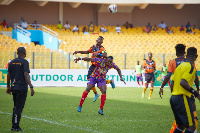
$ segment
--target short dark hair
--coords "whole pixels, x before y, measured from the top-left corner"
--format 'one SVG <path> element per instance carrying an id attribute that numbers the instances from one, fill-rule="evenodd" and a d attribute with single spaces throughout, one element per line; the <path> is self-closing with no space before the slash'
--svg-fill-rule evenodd
<path id="1" fill-rule="evenodd" d="M 197 53 L 197 49 L 195 47 L 191 47 L 187 49 L 187 56 L 190 55 L 196 55 Z"/>
<path id="2" fill-rule="evenodd" d="M 20 54 L 21 53 L 22 54 L 26 52 L 25 48 L 24 47 L 20 47 L 17 49 L 17 53 Z"/>
<path id="3" fill-rule="evenodd" d="M 185 50 L 186 46 L 183 44 L 177 44 L 175 47 L 177 55 L 178 54 L 185 54 Z"/>
<path id="4" fill-rule="evenodd" d="M 109 56 L 108 55 L 107 60 L 108 58 L 113 59 L 113 56 Z"/>
<path id="5" fill-rule="evenodd" d="M 104 39 L 102 36 L 99 36 L 99 38 Z"/>

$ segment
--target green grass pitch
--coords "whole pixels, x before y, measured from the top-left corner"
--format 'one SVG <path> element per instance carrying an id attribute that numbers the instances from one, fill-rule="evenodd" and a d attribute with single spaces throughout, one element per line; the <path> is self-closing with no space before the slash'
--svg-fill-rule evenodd
<path id="1" fill-rule="evenodd" d="M 174 119 L 172 111 L 170 105 L 169 101 L 170 97 L 170 93 L 169 88 L 164 88 L 164 92 L 163 99 L 160 99 L 158 92 L 159 92 L 159 88 L 154 88 L 151 101 L 148 99 L 149 91 L 149 87 L 143 100 L 141 96 L 143 88 L 126 88 L 118 87 L 114 89 L 110 88 L 107 89 L 107 99 L 104 108 L 104 115 L 102 116 L 97 113 L 99 109 L 100 103 L 100 96 L 96 102 L 92 102 L 94 96 L 93 92 L 90 92 L 83 105 L 81 114 L 76 111 L 83 92 L 86 88 L 82 87 L 35 87 L 35 95 L 31 98 L 29 90 L 24 110 L 23 111 L 20 126 L 25 132 L 29 133 L 57 133 L 61 132 L 74 133 L 87 133 L 89 132 L 106 133 L 169 133 L 172 124 Z M 10 132 L 11 126 L 11 122 L 13 103 L 11 95 L 6 94 L 6 88 L 0 87 L 0 132 L 5 133 Z M 200 104 L 196 98 L 197 114 L 200 118 Z M 200 126 L 198 126 L 198 131 L 200 131 Z M 100 92 L 98 88 L 98 92 Z"/>

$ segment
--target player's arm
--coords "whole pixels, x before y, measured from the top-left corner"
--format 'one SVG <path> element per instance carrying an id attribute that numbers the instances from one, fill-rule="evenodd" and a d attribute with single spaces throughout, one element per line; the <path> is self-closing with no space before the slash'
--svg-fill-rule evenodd
<path id="1" fill-rule="evenodd" d="M 163 72 L 163 68 L 162 66 L 161 72 Z"/>
<path id="2" fill-rule="evenodd" d="M 124 82 L 126 84 L 122 77 L 121 71 L 118 66 L 116 69 L 118 73 L 119 77 L 120 75 L 120 80 Z"/>
<path id="3" fill-rule="evenodd" d="M 23 68 L 25 80 L 30 87 L 31 92 L 31 96 L 35 95 L 34 94 L 34 91 L 33 86 L 31 82 L 29 72 L 30 74 L 29 65 L 28 61 L 24 62 L 23 66 L 24 64 Z"/>
<path id="4" fill-rule="evenodd" d="M 199 79 L 197 74 L 196 72 L 195 77 L 196 77 L 194 82 L 195 82 L 196 87 L 197 89 L 198 94 L 199 92 Z"/>
<path id="5" fill-rule="evenodd" d="M 154 68 L 155 75 L 157 75 L 156 65 L 155 61 L 153 66 Z"/>
<path id="6" fill-rule="evenodd" d="M 75 51 L 73 54 L 73 55 L 78 53 L 83 54 L 89 54 L 89 51 Z"/>
<path id="7" fill-rule="evenodd" d="M 186 90 L 192 93 L 193 95 L 194 93 L 194 96 L 198 98 L 199 100 L 200 98 L 200 96 L 198 92 L 196 91 L 191 87 L 190 86 L 188 83 L 192 78 L 192 75 L 190 71 L 191 71 L 191 70 L 187 68 L 188 69 L 183 69 L 182 71 L 184 72 L 181 80 L 180 85 Z M 195 68 L 190 68 L 193 69 Z"/>
<path id="8" fill-rule="evenodd" d="M 83 57 L 79 57 L 75 59 L 74 60 L 76 64 L 79 60 L 89 61 L 87 62 L 91 61 L 94 62 L 94 59 L 96 58 L 90 58 L 86 57 L 82 58 Z"/>
<path id="9" fill-rule="evenodd" d="M 10 82 L 11 78 L 11 74 L 12 73 L 8 72 L 7 77 L 7 91 L 6 89 L 7 94 L 11 94 Z"/>

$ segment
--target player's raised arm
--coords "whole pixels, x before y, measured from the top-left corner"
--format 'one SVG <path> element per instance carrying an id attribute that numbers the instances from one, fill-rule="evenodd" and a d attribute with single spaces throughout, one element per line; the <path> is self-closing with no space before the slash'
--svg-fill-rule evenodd
<path id="1" fill-rule="evenodd" d="M 76 63 L 80 60 L 89 61 L 87 62 L 91 61 L 94 62 L 94 58 L 90 58 L 86 57 L 82 58 L 83 57 L 79 57 L 75 59 L 74 60 L 75 64 Z"/>
<path id="2" fill-rule="evenodd" d="M 74 55 L 78 53 L 83 54 L 89 54 L 89 51 L 76 51 L 72 54 Z"/>

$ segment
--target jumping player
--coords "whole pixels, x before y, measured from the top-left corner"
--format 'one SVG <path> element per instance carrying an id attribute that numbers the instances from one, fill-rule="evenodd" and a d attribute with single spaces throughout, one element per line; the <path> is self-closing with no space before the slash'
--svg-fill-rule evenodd
<path id="1" fill-rule="evenodd" d="M 88 51 L 75 51 L 73 54 L 73 55 L 79 53 L 83 54 L 87 54 L 91 53 L 93 54 L 91 58 L 101 58 L 103 52 L 105 52 L 105 48 L 102 46 L 103 40 L 104 38 L 101 36 L 100 35 L 96 41 L 96 45 L 91 46 Z M 89 81 L 90 76 L 92 73 L 96 65 L 95 62 L 92 62 L 92 64 L 89 68 L 87 76 L 87 80 Z M 97 92 L 95 87 L 95 85 L 92 89 L 95 95 L 93 102 L 95 102 L 100 95 Z M 115 85 L 113 80 L 106 80 L 106 84 L 109 84 L 109 82 L 114 90 L 115 86 Z"/>
<path id="2" fill-rule="evenodd" d="M 140 86 L 139 79 L 141 82 L 143 87 L 143 83 L 142 72 L 142 67 L 139 63 L 139 61 L 137 61 L 137 65 L 135 66 L 136 72 L 136 77 L 138 85 Z"/>
<path id="3" fill-rule="evenodd" d="M 125 82 L 122 77 L 121 71 L 115 63 L 113 63 L 113 58 L 114 57 L 110 56 L 106 59 L 98 58 L 86 58 L 88 57 L 83 58 L 77 57 L 79 58 L 74 59 L 75 63 L 80 60 L 89 61 L 95 62 L 96 64 L 96 68 L 95 66 L 94 70 L 90 76 L 89 81 L 89 82 L 86 89 L 83 93 L 79 106 L 77 110 L 79 112 L 81 112 L 82 105 L 88 94 L 95 84 L 97 83 L 98 88 L 100 89 L 102 93 L 101 98 L 100 110 L 98 112 L 99 114 L 104 115 L 103 111 L 104 103 L 105 105 L 106 95 L 106 91 L 107 87 L 105 79 L 106 77 L 106 73 L 107 73 L 109 69 L 113 68 L 117 70 L 120 77 L 120 80 L 124 82 L 125 84 Z"/>
<path id="4" fill-rule="evenodd" d="M 151 99 L 151 96 L 153 92 L 153 87 L 155 79 L 154 75 L 154 71 L 156 75 L 157 73 L 156 69 L 156 65 L 155 61 L 152 60 L 152 53 L 150 53 L 152 52 L 148 53 L 148 59 L 144 60 L 143 65 L 143 69 L 145 69 L 145 86 L 142 94 L 142 98 L 144 98 L 145 92 L 147 90 L 149 82 L 150 84 L 151 82 L 151 87 L 148 99 Z"/>

